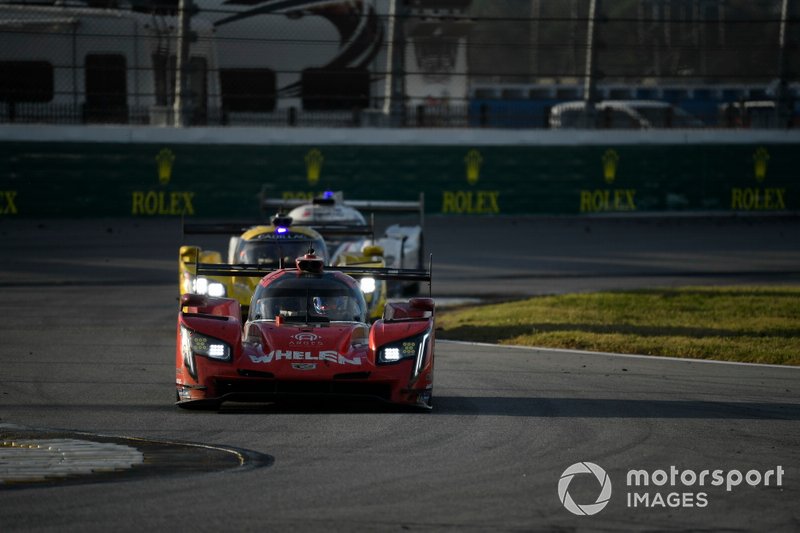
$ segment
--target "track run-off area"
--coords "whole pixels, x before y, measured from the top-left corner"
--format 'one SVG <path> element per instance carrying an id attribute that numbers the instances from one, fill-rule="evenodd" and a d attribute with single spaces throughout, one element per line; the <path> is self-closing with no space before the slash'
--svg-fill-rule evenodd
<path id="1" fill-rule="evenodd" d="M 800 369 L 437 341 L 433 413 L 405 412 L 367 403 L 227 404 L 217 412 L 186 412 L 173 406 L 178 245 L 185 242 L 177 219 L 23 220 L 0 219 L 0 316 L 0 531 L 215 530 L 258 531 L 391 531 L 672 530 L 797 531 L 800 517 Z M 434 256 L 432 296 L 446 302 L 462 298 L 490 300 L 591 290 L 717 284 L 800 284 L 800 219 L 786 218 L 457 218 L 429 217 L 425 226 L 426 247 Z M 22 478 L 22 461 L 54 466 L 54 475 Z M 197 244 L 225 248 L 224 240 L 209 238 Z"/>

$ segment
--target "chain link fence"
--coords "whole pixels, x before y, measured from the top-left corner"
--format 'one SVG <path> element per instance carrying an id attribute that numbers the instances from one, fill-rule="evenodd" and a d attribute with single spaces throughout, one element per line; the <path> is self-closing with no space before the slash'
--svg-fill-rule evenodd
<path id="1" fill-rule="evenodd" d="M 175 125 L 176 113 L 183 113 L 187 126 L 220 125 L 323 127 L 526 128 L 787 128 L 800 124 L 800 0 L 226 0 L 92 0 L 59 2 L 0 1 L 0 123 Z M 188 17 L 190 31 L 179 39 L 181 15 Z"/>

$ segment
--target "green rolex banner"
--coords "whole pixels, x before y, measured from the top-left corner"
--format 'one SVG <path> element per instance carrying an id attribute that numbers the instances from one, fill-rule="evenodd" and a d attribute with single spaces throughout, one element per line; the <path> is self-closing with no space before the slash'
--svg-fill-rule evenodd
<path id="1" fill-rule="evenodd" d="M 291 146 L 0 142 L 0 217 L 94 217 L 123 216 L 257 217 L 261 195 L 276 199 L 311 198 L 327 190 L 342 191 L 345 198 L 362 199 L 414 200 L 424 191 L 427 212 L 454 215 L 588 214 L 676 211 L 753 212 L 788 212 L 800 210 L 800 189 L 797 182 L 797 147 L 793 144 L 564 146 L 451 146 L 295 145 Z"/>

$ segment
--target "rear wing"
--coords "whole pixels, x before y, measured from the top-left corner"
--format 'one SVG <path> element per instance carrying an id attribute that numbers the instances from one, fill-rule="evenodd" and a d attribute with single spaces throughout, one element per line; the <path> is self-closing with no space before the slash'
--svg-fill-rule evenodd
<path id="1" fill-rule="evenodd" d="M 252 228 L 263 225 L 268 226 L 268 222 L 230 222 L 226 223 L 184 223 L 182 227 L 184 235 L 196 234 L 215 234 L 234 235 L 238 236 Z M 372 225 L 338 225 L 330 224 L 322 225 L 299 226 L 297 227 L 309 228 L 318 232 L 322 237 L 341 236 L 372 236 L 374 233 Z"/>
<path id="2" fill-rule="evenodd" d="M 274 199 L 266 198 L 262 188 L 261 209 L 266 212 L 284 209 L 290 209 L 311 203 L 320 204 L 326 203 L 331 204 L 340 203 L 367 213 L 417 213 L 419 217 L 419 225 L 424 227 L 424 192 L 420 192 L 418 200 L 412 201 L 355 200 L 347 200 L 332 198 L 316 198 L 312 200 L 304 199 Z"/>
<path id="3" fill-rule="evenodd" d="M 429 295 L 432 291 L 432 254 L 429 259 L 428 269 L 407 269 L 349 266 L 324 267 L 324 270 L 330 272 L 334 271 L 343 273 L 356 279 L 371 278 L 378 280 L 414 281 L 427 282 L 429 286 Z M 281 269 L 275 268 L 267 268 L 262 265 L 256 264 L 195 263 L 197 275 L 216 276 L 263 277 Z"/>
<path id="4" fill-rule="evenodd" d="M 262 224 L 255 222 L 231 222 L 227 223 L 183 223 L 182 228 L 183 235 L 198 234 L 226 234 L 231 235 L 236 234 L 240 235 L 251 228 Z M 262 225 L 269 225 L 266 222 Z"/>

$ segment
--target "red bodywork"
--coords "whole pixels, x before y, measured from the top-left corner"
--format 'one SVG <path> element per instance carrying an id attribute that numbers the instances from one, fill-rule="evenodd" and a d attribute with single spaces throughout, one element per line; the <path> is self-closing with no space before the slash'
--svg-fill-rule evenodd
<path id="1" fill-rule="evenodd" d="M 270 401 L 282 397 L 298 395 L 333 395 L 373 397 L 396 404 L 430 408 L 433 382 L 434 354 L 434 302 L 427 298 L 414 298 L 407 302 L 387 304 L 383 318 L 370 325 L 362 322 L 288 323 L 281 320 L 252 320 L 242 324 L 239 304 L 236 300 L 187 294 L 182 297 L 177 330 L 176 363 L 177 404 L 183 407 L 217 406 L 224 401 Z M 224 360 L 197 353 L 196 344 L 203 351 L 216 349 L 218 358 L 224 346 L 229 347 L 228 359 Z M 380 359 L 387 346 L 394 346 L 393 353 L 406 355 L 398 360 L 387 361 Z M 283 275 L 295 275 L 292 270 L 282 270 L 266 276 L 261 284 L 267 284 Z"/>

